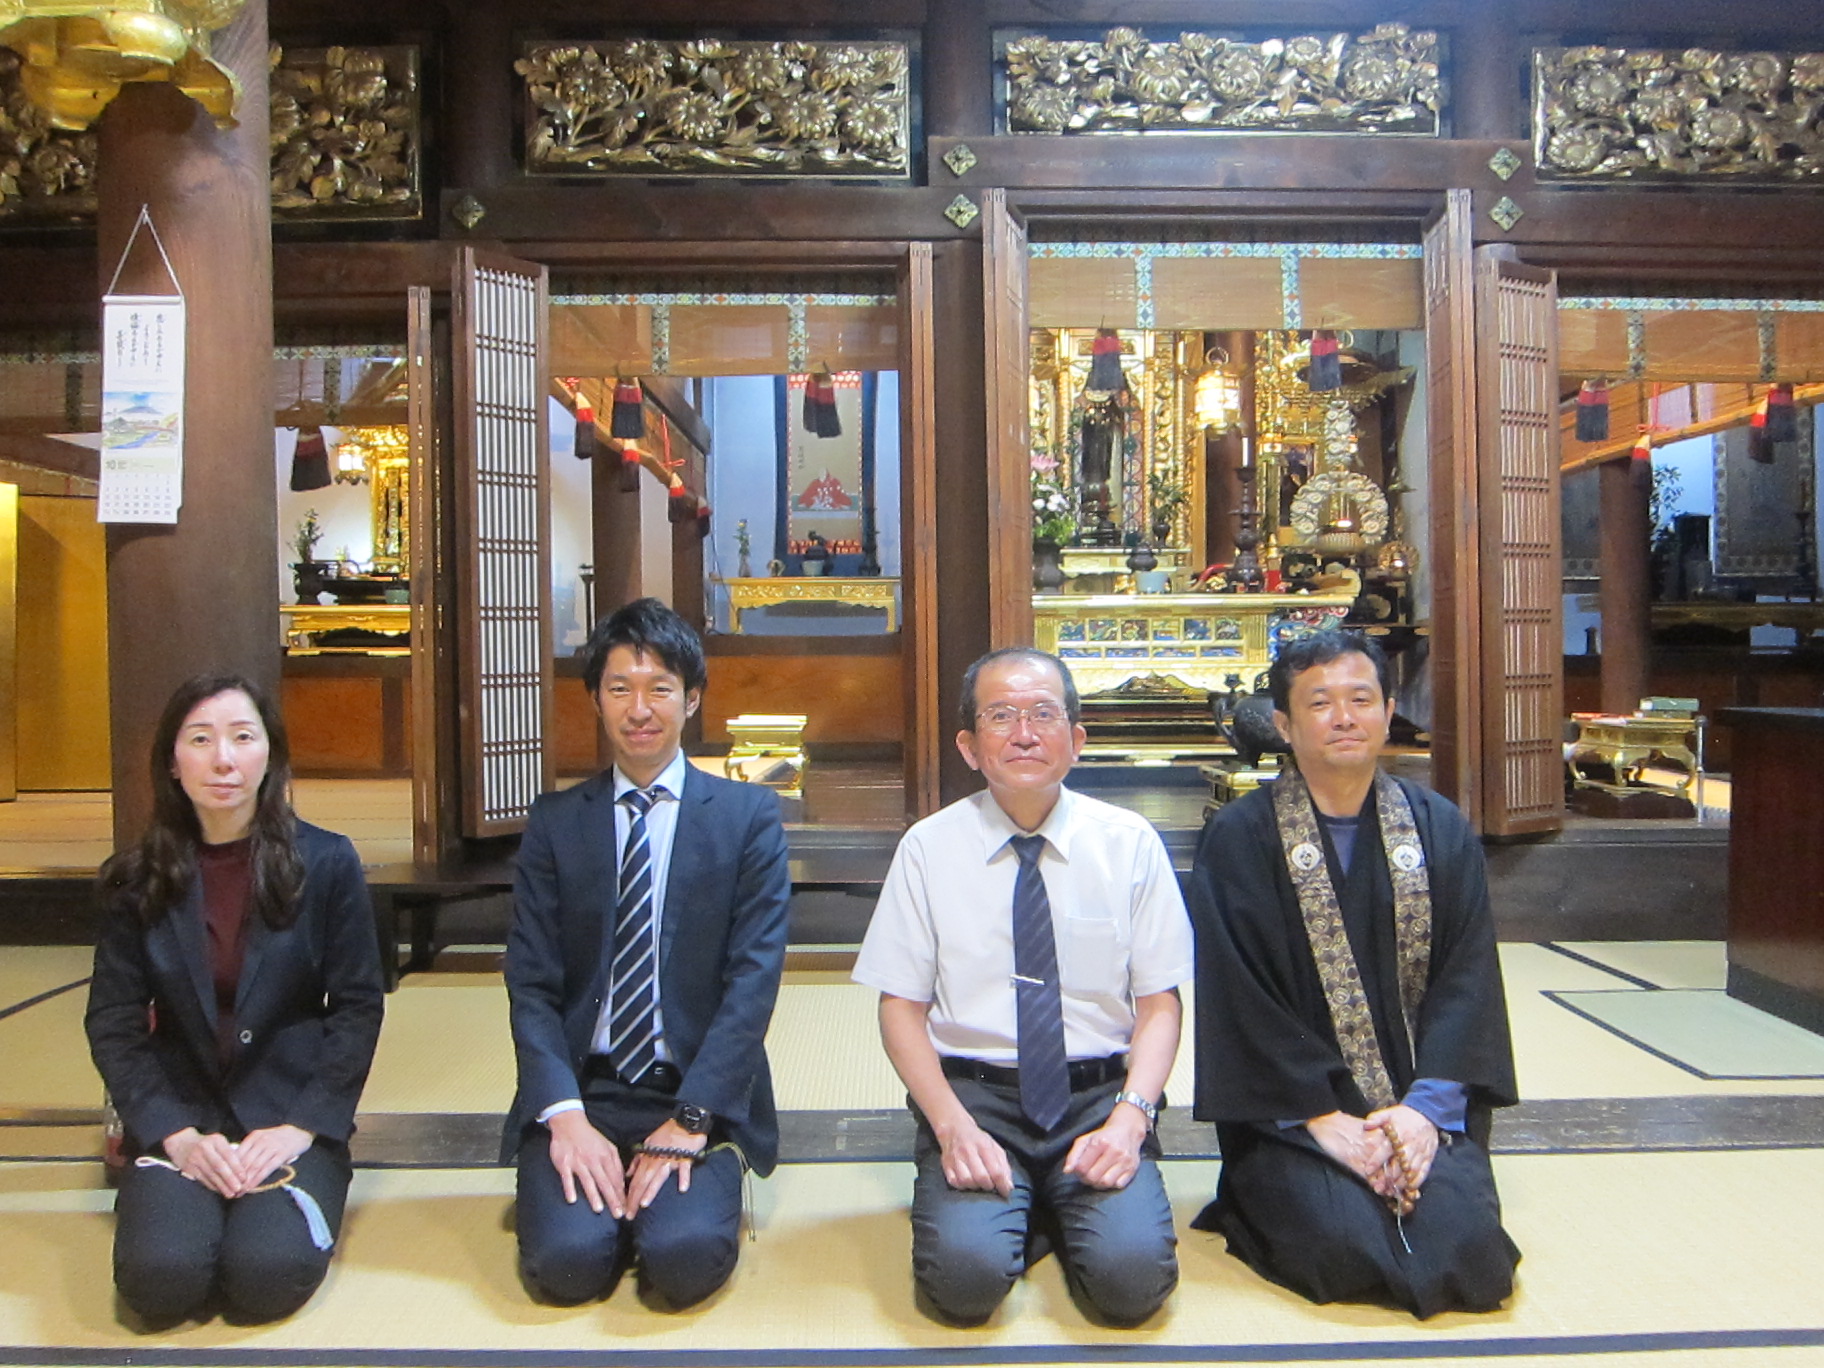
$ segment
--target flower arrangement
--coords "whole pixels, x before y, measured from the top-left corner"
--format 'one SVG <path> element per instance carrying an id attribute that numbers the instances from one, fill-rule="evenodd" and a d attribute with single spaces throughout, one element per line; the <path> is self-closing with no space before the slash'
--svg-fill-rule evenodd
<path id="1" fill-rule="evenodd" d="M 1035 452 L 1031 459 L 1032 534 L 1035 541 L 1052 541 L 1062 545 L 1068 543 L 1076 534 L 1077 524 L 1071 499 L 1057 478 L 1059 464 L 1055 458 Z"/>
<path id="2" fill-rule="evenodd" d="M 295 531 L 293 545 L 301 562 L 311 562 L 314 558 L 314 548 L 323 535 L 318 511 L 314 508 L 309 508 L 305 513 Z"/>

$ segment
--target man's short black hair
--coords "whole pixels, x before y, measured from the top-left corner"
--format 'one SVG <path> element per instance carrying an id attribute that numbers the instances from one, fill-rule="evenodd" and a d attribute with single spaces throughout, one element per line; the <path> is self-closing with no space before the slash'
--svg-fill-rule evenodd
<path id="1" fill-rule="evenodd" d="M 1047 663 L 1055 668 L 1061 681 L 1065 705 L 1069 720 L 1074 725 L 1080 721 L 1080 702 L 1078 693 L 1069 669 L 1059 657 L 1035 647 L 1024 646 L 998 648 L 980 657 L 967 668 L 963 677 L 959 707 L 959 726 L 962 731 L 974 732 L 977 728 L 976 684 L 981 671 L 996 662 L 1008 659 L 1019 659 L 1034 663 Z"/>
<path id="2" fill-rule="evenodd" d="M 685 619 L 656 597 L 645 597 L 624 605 L 598 622 L 579 654 L 583 662 L 583 681 L 590 696 L 597 695 L 608 657 L 614 648 L 624 646 L 651 656 L 682 681 L 686 690 L 702 690 L 707 684 L 707 666 L 701 638 Z"/>
<path id="3" fill-rule="evenodd" d="M 1390 660 L 1374 638 L 1355 630 L 1327 629 L 1283 644 L 1269 672 L 1269 688 L 1274 708 L 1283 713 L 1289 713 L 1291 687 L 1296 677 L 1309 669 L 1325 665 L 1347 654 L 1360 654 L 1374 665 L 1384 702 L 1393 698 L 1393 682 Z"/>

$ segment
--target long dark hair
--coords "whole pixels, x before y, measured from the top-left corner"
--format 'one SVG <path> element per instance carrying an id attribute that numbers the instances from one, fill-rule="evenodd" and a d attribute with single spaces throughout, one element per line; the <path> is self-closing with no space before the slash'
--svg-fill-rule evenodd
<path id="1" fill-rule="evenodd" d="M 126 905 L 148 926 L 160 921 L 186 893 L 195 876 L 201 829 L 194 807 L 176 775 L 174 762 L 178 735 L 186 718 L 200 703 L 229 691 L 242 691 L 254 704 L 268 739 L 269 753 L 252 820 L 253 909 L 275 930 L 293 921 L 304 872 L 296 841 L 296 816 L 292 808 L 289 745 L 282 717 L 266 691 L 242 675 L 204 673 L 185 681 L 172 695 L 158 720 L 148 760 L 154 798 L 151 822 L 137 846 L 117 853 L 102 866 L 97 880 L 104 905 Z"/>

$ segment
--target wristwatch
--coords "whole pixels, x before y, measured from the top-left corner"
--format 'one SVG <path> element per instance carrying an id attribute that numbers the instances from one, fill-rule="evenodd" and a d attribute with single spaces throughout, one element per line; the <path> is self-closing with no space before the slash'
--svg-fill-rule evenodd
<path id="1" fill-rule="evenodd" d="M 1149 1129 L 1156 1129 L 1158 1110 L 1156 1105 L 1135 1091 L 1125 1090 L 1117 1094 L 1114 1100 L 1116 1104 L 1127 1103 L 1140 1111 L 1146 1119 Z"/>
<path id="2" fill-rule="evenodd" d="M 679 1102 L 672 1113 L 672 1120 L 683 1130 L 693 1135 L 703 1135 L 709 1133 L 713 1120 L 713 1114 L 706 1109 L 686 1102 Z"/>

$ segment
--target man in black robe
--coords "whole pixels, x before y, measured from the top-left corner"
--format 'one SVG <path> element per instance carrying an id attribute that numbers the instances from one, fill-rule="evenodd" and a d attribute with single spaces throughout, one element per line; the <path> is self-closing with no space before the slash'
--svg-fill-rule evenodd
<path id="1" fill-rule="evenodd" d="M 1487 1147 L 1491 1108 L 1516 1101 L 1511 1047 L 1480 844 L 1460 811 L 1433 792 L 1387 776 L 1378 764 L 1393 712 L 1387 661 L 1371 638 L 1327 631 L 1283 647 L 1270 677 L 1277 725 L 1291 746 L 1297 767 L 1211 816 L 1194 862 L 1189 901 L 1197 936 L 1196 1117 L 1217 1124 L 1223 1159 L 1217 1197 L 1193 1225 L 1226 1234 L 1230 1250 L 1265 1276 L 1318 1302 L 1359 1301 L 1400 1306 L 1424 1318 L 1445 1310 L 1493 1310 L 1510 1295 L 1519 1252 L 1503 1230 Z"/>

